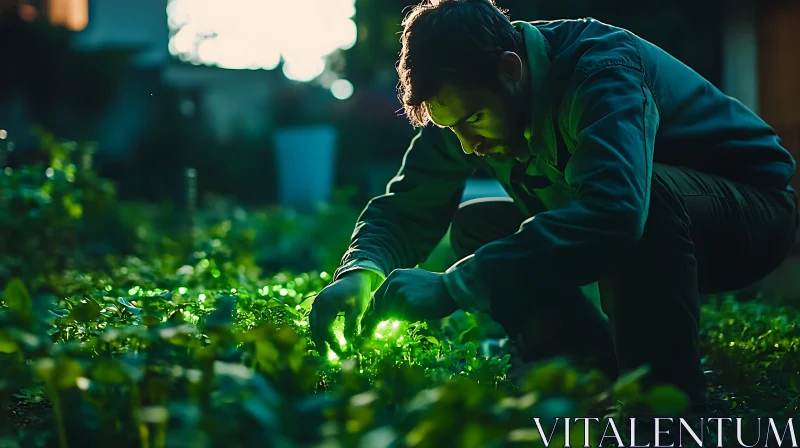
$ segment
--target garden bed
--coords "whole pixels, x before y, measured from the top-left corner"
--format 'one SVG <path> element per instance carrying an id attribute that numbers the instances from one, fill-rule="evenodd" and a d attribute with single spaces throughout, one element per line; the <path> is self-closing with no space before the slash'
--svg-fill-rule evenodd
<path id="1" fill-rule="evenodd" d="M 373 336 L 346 342 L 355 349 L 347 360 L 311 349 L 307 317 L 315 294 L 325 286 L 348 242 L 359 209 L 335 206 L 312 216 L 295 216 L 276 210 L 249 210 L 221 201 L 205 201 L 202 208 L 190 203 L 185 211 L 117 202 L 110 184 L 73 160 L 80 149 L 51 142 L 51 164 L 1 171 L 0 271 L 0 407 L 5 417 L 0 432 L 0 445 L 19 446 L 243 446 L 440 447 L 539 446 L 542 442 L 532 418 L 589 416 L 601 404 L 619 399 L 640 400 L 657 412 L 674 412 L 686 403 L 682 395 L 668 387 L 641 395 L 634 373 L 611 384 L 597 372 L 579 370 L 560 360 L 534 365 L 526 375 L 514 378 L 515 361 L 500 345 L 503 335 L 483 316 L 457 313 L 439 323 L 420 324 L 386 321 Z M 727 417 L 796 417 L 800 403 L 797 378 L 800 373 L 800 317 L 795 309 L 771 304 L 768 297 L 742 304 L 730 297 L 713 297 L 703 306 L 702 345 L 715 413 Z"/>

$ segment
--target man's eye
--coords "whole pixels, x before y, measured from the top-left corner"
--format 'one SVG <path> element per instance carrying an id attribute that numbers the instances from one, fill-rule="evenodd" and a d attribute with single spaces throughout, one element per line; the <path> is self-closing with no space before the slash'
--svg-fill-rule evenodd
<path id="1" fill-rule="evenodd" d="M 479 121 L 480 121 L 481 115 L 476 115 L 475 117 L 467 121 L 466 123 L 471 124 L 473 124 Z"/>

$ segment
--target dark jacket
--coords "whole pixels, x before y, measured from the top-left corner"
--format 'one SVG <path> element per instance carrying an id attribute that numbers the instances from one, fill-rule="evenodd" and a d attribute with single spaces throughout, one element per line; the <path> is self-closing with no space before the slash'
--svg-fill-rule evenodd
<path id="1" fill-rule="evenodd" d="M 786 189 L 796 164 L 771 127 L 736 99 L 727 96 L 700 75 L 663 50 L 628 31 L 591 19 L 513 23 L 523 33 L 531 78 L 532 115 L 528 162 L 500 162 L 463 153 L 459 141 L 451 130 L 428 125 L 411 142 L 397 176 L 388 184 L 386 193 L 371 200 L 358 220 L 351 245 L 333 278 L 353 269 L 370 269 L 386 277 L 393 269 L 414 267 L 425 259 L 444 235 L 459 204 L 466 181 L 480 168 L 494 175 L 527 216 L 542 202 L 548 210 L 528 219 L 515 234 L 488 244 L 450 268 L 445 275 L 445 283 L 456 301 L 466 312 L 486 311 L 497 285 L 514 285 L 519 292 L 526 284 L 549 285 L 568 284 L 583 285 L 597 281 L 610 254 L 640 239 L 647 216 L 653 163 L 680 165 L 763 188 Z"/>

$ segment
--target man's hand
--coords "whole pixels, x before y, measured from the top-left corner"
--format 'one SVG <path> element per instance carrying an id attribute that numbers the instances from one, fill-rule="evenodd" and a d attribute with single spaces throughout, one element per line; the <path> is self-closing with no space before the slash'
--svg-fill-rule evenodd
<path id="1" fill-rule="evenodd" d="M 412 322 L 444 318 L 457 311 L 458 307 L 448 292 L 441 274 L 415 268 L 393 270 L 377 291 L 362 320 L 362 333 L 371 336 L 380 322 L 387 319 L 394 319 Z"/>
<path id="2" fill-rule="evenodd" d="M 367 271 L 354 271 L 343 276 L 323 289 L 314 300 L 309 317 L 309 323 L 313 342 L 319 354 L 323 356 L 327 355 L 326 342 L 336 354 L 342 356 L 342 350 L 333 332 L 332 325 L 340 311 L 345 313 L 345 326 L 343 334 L 348 342 L 356 334 L 358 327 L 358 320 L 369 302 L 371 290 L 377 274 Z"/>

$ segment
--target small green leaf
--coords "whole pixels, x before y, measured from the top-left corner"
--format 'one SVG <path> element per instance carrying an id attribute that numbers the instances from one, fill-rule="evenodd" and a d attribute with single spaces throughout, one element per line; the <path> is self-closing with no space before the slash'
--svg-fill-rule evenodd
<path id="1" fill-rule="evenodd" d="M 101 316 L 102 307 L 93 298 L 85 298 L 74 305 L 70 315 L 75 321 L 84 323 L 93 321 Z"/>
<path id="2" fill-rule="evenodd" d="M 111 360 L 99 360 L 92 366 L 92 376 L 94 380 L 104 383 L 123 383 L 127 380 L 127 376 L 118 362 Z"/>
<path id="3" fill-rule="evenodd" d="M 646 365 L 633 371 L 620 375 L 614 385 L 614 392 L 617 399 L 628 402 L 633 402 L 641 399 L 641 395 L 640 380 L 651 370 Z"/>
<path id="4" fill-rule="evenodd" d="M 141 313 L 142 312 L 142 308 L 135 307 L 135 306 L 125 299 L 121 297 L 117 299 L 119 303 L 124 306 L 127 311 L 135 315 L 137 315 Z"/>
<path id="5" fill-rule="evenodd" d="M 47 310 L 54 316 L 60 318 L 68 316 L 71 312 L 69 310 L 59 309 L 50 309 L 52 310 Z"/>
<path id="6" fill-rule="evenodd" d="M 141 318 L 142 323 L 147 326 L 149 327 L 153 327 L 158 325 L 161 323 L 161 319 L 158 317 L 151 315 L 143 315 Z"/>
<path id="7" fill-rule="evenodd" d="M 24 388 L 20 389 L 18 393 L 12 394 L 13 397 L 23 400 L 27 403 L 38 403 L 42 401 L 44 392 L 41 388 Z"/>
<path id="8" fill-rule="evenodd" d="M 34 372 L 43 380 L 59 389 L 68 389 L 76 386 L 76 380 L 83 374 L 83 370 L 78 361 L 71 359 L 62 359 L 56 360 L 52 358 L 42 358 L 34 361 Z"/>
<path id="9" fill-rule="evenodd" d="M 537 367 L 530 371 L 526 376 L 524 382 L 525 390 L 531 391 L 539 390 L 547 392 L 569 392 L 574 388 L 577 381 L 577 371 L 562 362 L 553 361 Z"/>
<path id="10" fill-rule="evenodd" d="M 19 345 L 5 330 L 0 330 L 0 353 L 14 353 L 19 349 Z"/>
<path id="11" fill-rule="evenodd" d="M 17 278 L 13 278 L 3 291 L 2 298 L 10 309 L 25 321 L 29 321 L 32 315 L 32 301 L 28 291 L 21 279 Z"/>
<path id="12" fill-rule="evenodd" d="M 224 296 L 217 299 L 216 308 L 213 312 L 209 314 L 205 322 L 206 327 L 224 327 L 233 323 L 233 314 L 235 310 L 235 299 L 230 296 Z"/>
<path id="13" fill-rule="evenodd" d="M 664 385 L 655 387 L 648 392 L 645 401 L 646 403 L 655 414 L 666 416 L 675 416 L 688 409 L 689 403 L 688 397 L 685 393 L 673 386 Z"/>
<path id="14" fill-rule="evenodd" d="M 73 195 L 70 194 L 63 197 L 62 202 L 63 207 L 67 210 L 68 213 L 71 218 L 78 219 L 82 217 L 83 211 L 81 204 L 75 202 Z"/>

